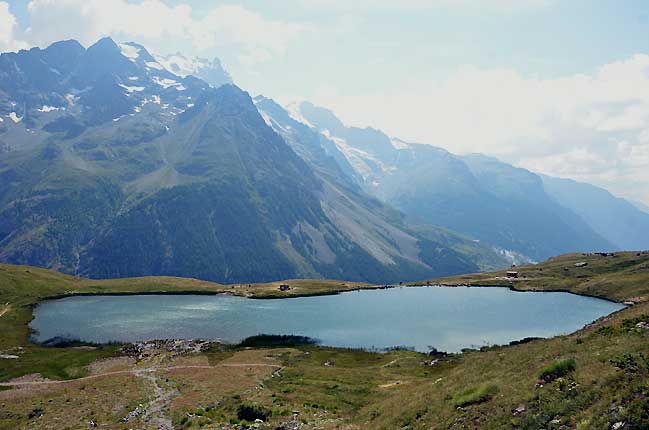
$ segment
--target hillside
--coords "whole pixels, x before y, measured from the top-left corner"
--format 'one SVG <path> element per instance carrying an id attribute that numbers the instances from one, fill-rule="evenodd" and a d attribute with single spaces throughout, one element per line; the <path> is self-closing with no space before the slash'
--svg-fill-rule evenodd
<path id="1" fill-rule="evenodd" d="M 263 120 L 248 93 L 229 83 L 216 88 L 189 73 L 193 70 L 217 70 L 221 64 L 180 58 L 156 57 L 136 43 L 117 44 L 107 37 L 86 49 L 75 41 L 58 42 L 47 48 L 0 55 L 0 116 L 6 119 L 0 123 L 0 179 L 5 185 L 0 190 L 0 262 L 27 264 L 95 278 L 158 275 L 194 277 L 225 283 L 263 281 L 287 278 L 326 278 L 376 282 L 420 279 L 504 266 L 505 260 L 489 250 L 490 257 L 481 262 L 465 247 L 454 247 L 406 229 L 398 212 L 377 202 L 359 189 L 350 189 L 343 170 L 331 170 L 334 180 L 304 158 Z"/>
<path id="2" fill-rule="evenodd" d="M 85 293 L 163 292 L 176 291 L 214 292 L 231 290 L 236 294 L 255 295 L 277 290 L 277 285 L 235 287 L 177 278 L 93 281 L 26 266 L 0 265 L 0 302 L 6 303 L 0 311 L 1 354 L 18 358 L 0 358 L 0 381 L 38 372 L 49 380 L 41 380 L 33 376 L 2 384 L 0 428 L 48 428 L 49 423 L 59 423 L 61 428 L 85 428 L 91 422 L 108 429 L 123 429 L 125 416 L 130 424 L 144 429 L 171 428 L 230 428 L 262 418 L 257 428 L 396 429 L 561 429 L 645 429 L 649 423 L 649 367 L 645 360 L 649 349 L 649 269 L 649 254 L 633 252 L 615 256 L 565 255 L 536 266 L 518 267 L 521 278 L 513 283 L 516 289 L 569 290 L 619 300 L 635 297 L 636 304 L 572 334 L 547 340 L 529 340 L 512 346 L 483 348 L 458 355 L 424 354 L 398 350 L 380 354 L 303 345 L 297 340 L 250 339 L 251 348 L 212 345 L 198 353 L 177 353 L 158 345 L 141 358 L 124 355 L 116 345 L 97 348 L 44 348 L 27 344 L 27 325 L 33 304 L 45 296 Z M 305 281 L 299 294 L 319 293 L 357 287 L 337 282 Z M 498 273 L 444 279 L 443 283 L 508 284 Z M 597 281 L 597 288 L 586 288 L 584 282 Z M 588 262 L 588 266 L 576 269 L 575 262 Z"/>
<path id="3" fill-rule="evenodd" d="M 412 143 L 388 136 L 380 130 L 347 126 L 329 110 L 304 102 L 291 107 L 295 117 L 319 133 L 329 144 L 331 154 L 338 153 L 353 169 L 355 182 L 370 194 L 402 211 L 411 225 L 427 224 L 445 228 L 478 240 L 500 249 L 518 262 L 541 261 L 551 256 L 578 250 L 598 251 L 642 248 L 649 247 L 649 242 L 640 234 L 633 246 L 623 246 L 621 230 L 627 229 L 644 230 L 643 217 L 629 216 L 630 211 L 618 200 L 617 204 L 606 191 L 593 187 L 599 194 L 592 198 L 590 207 L 577 202 L 583 202 L 583 190 L 564 189 L 562 199 L 540 175 L 479 154 L 460 156 L 431 145 Z M 594 205 L 606 215 L 596 216 L 589 209 Z M 606 220 L 618 220 L 612 224 Z"/>
<path id="4" fill-rule="evenodd" d="M 601 235 L 620 249 L 645 249 L 649 241 L 649 213 L 625 200 L 614 196 L 606 190 L 587 184 L 565 179 L 561 179 L 542 176 L 544 189 L 563 206 L 572 210 L 585 220 Z"/>
<path id="5" fill-rule="evenodd" d="M 552 258 L 541 264 L 516 267 L 508 270 L 517 272 L 518 279 L 509 279 L 506 271 L 472 274 L 413 283 L 410 285 L 422 285 L 427 283 L 449 285 L 494 286 L 506 286 L 522 291 L 567 291 L 573 293 L 602 298 L 619 302 L 649 302 L 649 251 L 639 251 L 637 252 L 603 253 L 583 253 L 569 254 Z"/>
<path id="6" fill-rule="evenodd" d="M 273 128 L 312 169 L 328 190 L 326 205 L 340 220 L 346 209 L 339 204 L 341 197 L 350 202 L 357 202 L 357 210 L 352 214 L 356 223 L 379 231 L 384 229 L 376 215 L 401 222 L 402 215 L 391 206 L 365 192 L 353 167 L 333 141 L 294 117 L 294 113 L 288 111 L 272 100 L 259 96 L 255 98 L 255 105 L 269 126 Z M 446 254 L 444 249 L 449 248 L 477 266 L 479 270 L 491 270 L 507 266 L 509 258 L 496 252 L 492 246 L 481 243 L 433 224 L 408 228 L 408 233 L 427 240 L 431 245 L 427 248 L 436 254 L 435 260 L 439 266 L 451 265 L 452 253 Z M 344 224 L 350 224 L 345 219 Z"/>

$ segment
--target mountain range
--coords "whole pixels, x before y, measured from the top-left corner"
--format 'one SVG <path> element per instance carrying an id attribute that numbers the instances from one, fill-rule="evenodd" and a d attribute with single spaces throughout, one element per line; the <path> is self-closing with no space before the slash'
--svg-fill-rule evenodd
<path id="1" fill-rule="evenodd" d="M 253 98 L 235 85 L 219 61 L 176 56 L 158 56 L 136 43 L 118 44 L 108 37 L 87 48 L 72 40 L 0 55 L 0 261 L 41 266 L 88 277 L 119 277 L 149 275 L 175 275 L 231 283 L 308 277 L 390 282 L 479 271 L 540 259 L 565 251 L 640 248 L 649 241 L 645 234 L 649 214 L 599 188 L 541 176 L 480 155 L 457 156 L 439 148 L 392 139 L 377 129 L 346 127 L 333 113 L 308 103 L 285 107 L 261 96 Z"/>
<path id="2" fill-rule="evenodd" d="M 298 277 L 324 277 L 382 282 L 469 271 L 504 263 L 490 248 L 453 233 L 433 229 L 437 234 L 421 234 L 404 226 L 401 214 L 360 190 L 334 163 L 323 159 L 317 166 L 301 156 L 265 122 L 249 95 L 232 84 L 214 85 L 192 75 L 176 75 L 140 45 L 132 43 L 119 45 L 107 37 L 86 49 L 74 41 L 59 42 L 45 48 L 0 55 L 0 147 L 0 178 L 4 185 L 0 191 L 0 260 L 13 263 L 27 263 L 92 277 L 138 276 L 151 274 L 188 276 L 231 283 Z"/>
<path id="3" fill-rule="evenodd" d="M 455 231 L 494 246 L 519 262 L 542 260 L 554 255 L 577 251 L 643 249 L 649 246 L 649 217 L 646 212 L 601 188 L 573 181 L 543 176 L 480 154 L 459 156 L 432 145 L 411 143 L 388 136 L 380 130 L 345 126 L 331 111 L 303 101 L 290 107 L 293 116 L 318 131 L 329 147 L 336 148 L 352 170 L 351 175 L 363 190 L 404 213 L 409 226 L 433 225 Z"/>

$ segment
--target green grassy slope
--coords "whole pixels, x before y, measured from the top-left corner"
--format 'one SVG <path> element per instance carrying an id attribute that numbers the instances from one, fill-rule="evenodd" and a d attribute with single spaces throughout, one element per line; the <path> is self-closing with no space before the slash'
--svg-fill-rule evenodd
<path id="1" fill-rule="evenodd" d="M 596 254 L 569 254 L 552 258 L 541 264 L 525 266 L 509 269 L 518 272 L 519 279 L 506 279 L 506 270 L 489 273 L 472 274 L 413 283 L 409 285 L 423 285 L 428 284 L 487 286 L 505 286 L 524 291 L 564 291 L 622 302 L 626 301 L 641 302 L 649 299 L 649 252 L 621 252 L 604 256 Z M 580 263 L 586 263 L 586 267 L 575 267 Z"/>
<path id="2" fill-rule="evenodd" d="M 29 331 L 28 325 L 32 317 L 32 307 L 45 298 L 81 294 L 184 293 L 200 293 L 209 294 L 226 293 L 250 297 L 282 297 L 302 295 L 323 294 L 333 290 L 342 291 L 369 287 L 369 284 L 321 280 L 310 281 L 306 280 L 287 281 L 264 284 L 224 285 L 187 278 L 155 277 L 107 280 L 94 280 L 79 278 L 40 268 L 0 264 L 0 348 L 0 354 L 15 354 L 21 347 L 21 360 L 0 360 L 0 381 L 34 373 L 40 373 L 44 376 L 55 379 L 67 379 L 86 375 L 85 367 L 94 360 L 114 355 L 118 348 L 113 346 L 107 346 L 92 350 L 57 348 L 45 348 L 28 343 Z M 287 292 L 280 292 L 278 286 L 283 283 L 291 284 L 291 290 Z"/>
<path id="3" fill-rule="evenodd" d="M 31 308 L 43 299 L 71 295 L 97 294 L 187 293 L 210 294 L 226 293 L 241 296 L 259 298 L 275 298 L 325 294 L 353 290 L 361 288 L 374 288 L 369 284 L 358 282 L 346 282 L 330 280 L 292 280 L 258 284 L 244 284 L 224 285 L 190 278 L 156 277 L 129 278 L 109 280 L 94 280 L 76 277 L 49 270 L 27 266 L 0 264 L 0 332 L 4 333 L 0 338 L 0 348 L 20 346 L 27 344 L 28 334 L 27 325 L 31 319 Z M 290 284 L 291 290 L 284 292 L 279 290 L 280 284 Z"/>
<path id="4" fill-rule="evenodd" d="M 636 328 L 636 322 L 649 320 L 649 307 L 644 304 L 630 308 L 572 335 L 534 341 L 520 345 L 469 352 L 460 356 L 450 358 L 445 366 L 432 366 L 429 375 L 394 388 L 384 399 L 371 399 L 360 409 L 357 421 L 365 428 L 458 429 L 610 429 L 616 423 L 623 422 L 626 429 L 646 429 L 649 424 L 649 365 L 647 361 L 649 350 L 649 337 L 647 330 Z M 565 360 L 574 360 L 576 369 L 547 383 L 541 380 L 543 369 Z M 525 410 L 519 414 L 514 411 L 521 406 Z M 409 381 L 401 376 L 403 382 Z"/>
<path id="5" fill-rule="evenodd" d="M 649 254 L 633 252 L 604 257 L 576 254 L 558 257 L 539 265 L 517 268 L 521 278 L 514 281 L 502 279 L 504 271 L 421 282 L 493 286 L 501 285 L 523 290 L 564 290 L 620 301 L 633 299 L 637 304 L 598 321 L 573 334 L 445 356 L 429 356 L 408 351 L 397 351 L 381 354 L 306 345 L 293 348 L 293 352 L 284 354 L 281 376 L 268 379 L 260 390 L 242 390 L 238 396 L 222 398 L 205 392 L 200 395 L 215 400 L 208 412 L 203 403 L 185 403 L 174 408 L 172 414 L 178 428 L 201 428 L 199 424 L 224 425 L 237 419 L 237 411 L 241 403 L 257 406 L 274 413 L 262 427 L 272 429 L 291 419 L 292 411 L 299 411 L 304 428 L 351 429 L 602 429 L 649 429 L 649 332 L 642 323 L 649 323 Z M 43 297 L 83 293 L 187 292 L 221 292 L 264 297 L 283 294 L 276 289 L 279 283 L 229 286 L 176 278 L 147 278 L 99 281 L 80 279 L 41 269 L 2 265 L 0 271 L 0 352 L 9 353 L 17 347 L 23 348 L 20 360 L 0 360 L 0 381 L 35 372 L 54 379 L 69 379 L 84 375 L 93 360 L 118 354 L 115 346 L 96 349 L 44 348 L 27 344 L 27 324 L 31 316 L 31 306 Z M 331 281 L 289 281 L 294 295 L 317 294 L 367 286 Z M 589 263 L 585 268 L 574 267 L 579 262 Z M 432 365 L 425 365 L 431 360 L 440 359 Z"/>

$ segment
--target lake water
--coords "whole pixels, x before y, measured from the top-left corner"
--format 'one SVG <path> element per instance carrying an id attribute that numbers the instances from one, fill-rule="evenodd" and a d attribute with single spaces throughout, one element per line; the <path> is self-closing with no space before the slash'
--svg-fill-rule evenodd
<path id="1" fill-rule="evenodd" d="M 233 343 L 257 334 L 292 334 L 312 337 L 329 346 L 379 349 L 396 346 L 404 346 L 427 352 L 431 347 L 450 352 L 457 352 L 463 348 L 506 343 L 528 337 L 546 337 L 573 332 L 598 318 L 619 310 L 624 306 L 607 301 L 564 293 L 520 293 L 505 288 L 433 287 L 417 287 L 358 291 L 328 296 L 265 300 L 259 300 L 223 295 L 164 295 L 72 297 L 44 302 L 35 309 L 31 328 L 35 331 L 33 338 L 38 343 L 57 336 L 101 343 L 111 341 L 129 342 L 139 340 L 178 338 L 217 338 Z"/>

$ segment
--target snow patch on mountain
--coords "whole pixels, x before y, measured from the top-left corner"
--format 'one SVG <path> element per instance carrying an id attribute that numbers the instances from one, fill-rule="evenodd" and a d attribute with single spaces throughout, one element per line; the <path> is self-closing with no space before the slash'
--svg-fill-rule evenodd
<path id="1" fill-rule="evenodd" d="M 46 113 L 61 110 L 65 110 L 65 108 L 63 107 L 55 107 L 47 105 L 43 105 L 42 107 L 38 109 L 38 112 L 41 112 Z"/>
<path id="2" fill-rule="evenodd" d="M 134 62 L 139 58 L 139 55 L 140 49 L 130 44 L 121 43 L 123 44 L 119 44 L 119 46 L 121 50 L 122 55 L 123 55 L 130 60 Z"/>
<path id="3" fill-rule="evenodd" d="M 144 91 L 145 87 L 137 86 L 127 86 L 123 84 L 120 84 L 119 86 L 125 89 L 128 93 L 139 92 Z"/>
<path id="4" fill-rule="evenodd" d="M 400 139 L 396 138 L 391 138 L 390 142 L 395 149 L 406 149 L 410 148 L 410 144 Z"/>
<path id="5" fill-rule="evenodd" d="M 285 108 L 290 117 L 294 120 L 301 123 L 306 125 L 311 128 L 316 128 L 302 115 L 300 105 L 301 107 L 302 101 L 299 102 L 293 102 L 286 104 Z"/>
<path id="6" fill-rule="evenodd" d="M 212 86 L 217 87 L 227 83 L 232 83 L 231 77 L 223 67 L 219 59 L 215 57 L 213 60 L 197 57 L 188 57 L 178 53 L 168 56 L 154 55 L 155 60 L 168 71 L 180 77 L 184 78 L 191 75 L 202 79 Z"/>
<path id="7" fill-rule="evenodd" d="M 172 79 L 166 78 L 162 78 L 155 76 L 152 79 L 154 83 L 166 89 L 170 87 L 181 85 L 178 82 Z"/>
<path id="8" fill-rule="evenodd" d="M 176 81 L 172 79 L 166 78 L 162 78 L 155 76 L 152 79 L 154 83 L 166 89 L 169 88 L 173 87 L 178 91 L 184 91 L 187 89 L 183 84 Z"/>
<path id="9" fill-rule="evenodd" d="M 259 110 L 259 112 L 267 125 L 275 130 L 276 128 L 274 122 L 270 116 L 264 111 L 263 110 Z"/>
<path id="10" fill-rule="evenodd" d="M 322 133 L 327 139 L 331 140 L 342 153 L 358 174 L 362 177 L 364 181 L 376 187 L 380 185 L 376 180 L 368 181 L 374 174 L 374 168 L 371 166 L 377 166 L 383 173 L 391 174 L 397 170 L 396 167 L 387 165 L 373 154 L 357 148 L 352 147 L 345 139 L 332 135 L 329 130 L 323 130 Z"/>
<path id="11" fill-rule="evenodd" d="M 363 179 L 365 181 L 372 175 L 373 171 L 366 161 L 367 159 L 371 158 L 371 155 L 365 152 L 352 147 L 348 143 L 345 139 L 333 136 L 328 130 L 323 130 L 322 133 L 327 139 L 331 140 L 347 159 L 348 161 L 356 171 Z"/>
<path id="12" fill-rule="evenodd" d="M 145 62 L 145 64 L 148 68 L 153 69 L 160 70 L 164 70 L 164 67 L 157 62 L 152 62 L 148 61 L 150 62 Z"/>
<path id="13" fill-rule="evenodd" d="M 66 93 L 65 98 L 70 106 L 73 106 L 78 101 L 79 97 L 74 95 L 75 94 L 67 94 Z"/>
<path id="14" fill-rule="evenodd" d="M 191 75 L 196 75 L 200 70 L 206 66 L 207 60 L 199 58 L 189 58 L 180 53 L 164 57 L 155 55 L 156 60 L 167 70 L 181 77 L 185 77 Z"/>

